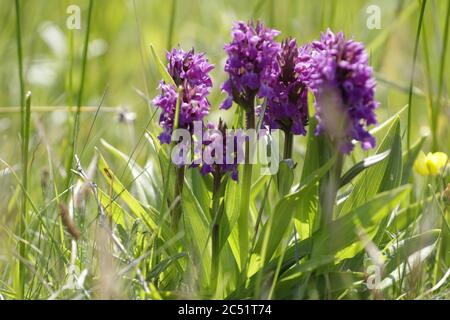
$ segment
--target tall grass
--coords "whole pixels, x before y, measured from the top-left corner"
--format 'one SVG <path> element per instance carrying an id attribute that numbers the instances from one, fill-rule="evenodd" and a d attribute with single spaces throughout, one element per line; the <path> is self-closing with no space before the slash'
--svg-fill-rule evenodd
<path id="1" fill-rule="evenodd" d="M 408 112 L 407 133 L 407 147 L 409 151 L 411 144 L 412 118 L 412 100 L 414 81 L 417 57 L 420 37 L 422 29 L 423 19 L 427 0 L 423 0 L 421 3 L 420 14 L 419 18 L 414 46 L 413 60 L 412 65 L 412 70 L 411 74 L 409 90 L 408 99 Z"/>
<path id="2" fill-rule="evenodd" d="M 78 133 L 79 133 L 81 109 L 83 100 L 83 96 L 85 84 L 85 80 L 87 64 L 88 49 L 91 29 L 91 22 L 92 14 L 93 10 L 94 0 L 89 0 L 88 13 L 87 12 L 86 31 L 84 41 L 81 64 L 81 74 L 78 94 L 77 101 L 76 110 L 74 116 L 73 127 L 67 161 L 66 172 L 66 189 L 69 189 L 72 179 L 72 173 L 71 171 L 73 167 L 74 157 L 78 140 Z"/>
<path id="3" fill-rule="evenodd" d="M 15 282 L 15 287 L 18 293 L 18 298 L 24 298 L 25 274 L 25 267 L 22 260 L 25 256 L 26 249 L 25 244 L 26 239 L 25 234 L 27 215 L 27 200 L 26 196 L 28 176 L 28 156 L 29 134 L 29 130 L 27 130 L 27 125 L 29 128 L 29 114 L 28 101 L 25 105 L 25 98 L 23 74 L 23 63 L 21 25 L 21 11 L 20 0 L 15 0 L 16 18 L 16 35 L 17 51 L 19 80 L 19 88 L 21 111 L 21 129 L 20 134 L 22 141 L 22 174 L 23 194 L 21 206 L 21 212 L 18 217 L 18 233 L 21 240 L 19 243 L 19 257 L 17 257 L 17 266 Z"/>
<path id="4" fill-rule="evenodd" d="M 444 191 L 449 182 L 448 171 L 438 176 L 420 177 L 412 168 L 419 151 L 449 151 L 446 132 L 448 53 L 450 4 L 433 0 L 407 2 L 359 1 L 344 4 L 339 1 L 294 2 L 273 0 L 196 2 L 168 1 L 159 3 L 135 0 L 132 6 L 118 0 L 100 8 L 91 0 L 82 15 L 82 31 L 65 31 L 66 55 L 58 56 L 45 41 L 39 25 L 48 20 L 56 30 L 64 31 L 65 6 L 56 0 L 26 2 L 15 0 L 15 8 L 0 3 L 0 16 L 5 19 L 3 32 L 15 37 L 15 47 L 0 37 L 0 101 L 0 157 L 0 267 L 0 299 L 86 299 L 103 298 L 156 299 L 198 298 L 255 299 L 450 299 L 448 240 L 450 236 L 448 209 Z M 218 107 L 224 97 L 219 91 L 223 78 L 223 43 L 228 42 L 233 20 L 260 19 L 303 44 L 319 37 L 324 28 L 344 29 L 347 35 L 366 43 L 378 79 L 377 92 L 379 125 L 372 131 L 377 141 L 377 149 L 363 153 L 357 145 L 351 157 L 342 158 L 342 168 L 332 154 L 325 158 L 314 132 L 315 120 L 311 118 L 307 137 L 286 138 L 280 158 L 290 158 L 296 166 L 281 162 L 277 176 L 260 175 L 260 165 L 240 167 L 238 183 L 226 175 L 218 182 L 211 175 L 203 176 L 194 168 L 176 168 L 170 161 L 171 147 L 159 144 L 157 114 L 151 102 L 161 78 L 170 83 L 162 53 L 178 43 L 185 49 L 203 50 L 214 65 L 210 121 L 223 117 L 233 127 L 245 127 L 244 110 L 218 111 Z M 365 7 L 376 3 L 382 10 L 382 30 L 368 30 L 365 26 Z M 33 78 L 42 61 L 53 62 L 55 78 L 52 83 L 44 72 Z M 125 121 L 116 114 L 120 105 L 137 114 Z M 336 186 L 331 196 L 326 197 L 324 185 L 334 178 Z M 422 126 L 431 128 L 432 141 L 420 137 Z M 12 73 L 19 75 L 13 87 L 8 81 Z M 379 288 L 367 286 L 379 276 Z M 17 131 L 20 137 L 20 152 L 16 152 Z M 87 101 L 101 101 L 96 106 L 87 105 Z M 139 134 L 128 134 L 130 125 Z M 246 125 L 253 128 L 255 118 Z"/>
<path id="5" fill-rule="evenodd" d="M 438 151 L 439 147 L 438 136 L 438 129 L 439 123 L 438 121 L 440 112 L 443 104 L 441 100 L 442 98 L 444 82 L 444 78 L 446 61 L 447 57 L 448 39 L 450 23 L 450 3 L 448 3 L 446 13 L 445 23 L 442 42 L 442 50 L 440 58 L 439 76 L 438 80 L 437 107 L 433 109 L 432 119 L 432 123 L 433 141 L 432 147 L 434 151 Z"/>

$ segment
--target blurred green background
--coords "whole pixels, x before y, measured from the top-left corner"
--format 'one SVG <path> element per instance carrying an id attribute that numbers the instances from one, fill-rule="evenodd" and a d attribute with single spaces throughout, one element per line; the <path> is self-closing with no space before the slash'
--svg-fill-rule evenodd
<path id="1" fill-rule="evenodd" d="M 320 32 L 328 27 L 335 31 L 344 31 L 346 35 L 367 44 L 372 64 L 379 79 L 377 97 L 380 102 L 378 113 L 381 120 L 403 107 L 408 101 L 408 91 L 419 10 L 418 1 L 386 0 L 356 1 L 345 0 L 337 1 L 262 0 L 252 1 L 176 1 L 172 33 L 170 29 L 173 1 L 113 0 L 109 1 L 97 0 L 94 5 L 91 30 L 89 56 L 83 102 L 87 106 L 97 106 L 108 86 L 103 106 L 124 107 L 137 114 L 136 129 L 145 126 L 152 111 L 136 92 L 135 87 L 151 98 L 156 95 L 156 88 L 160 77 L 150 57 L 149 44 L 154 44 L 161 58 L 168 46 L 179 45 L 185 49 L 194 48 L 205 53 L 216 67 L 212 74 L 215 86 L 211 96 L 213 108 L 212 118 L 220 116 L 216 109 L 224 97 L 219 90 L 224 78 L 223 66 L 226 57 L 222 49 L 225 42 L 229 41 L 231 25 L 236 20 L 260 19 L 268 25 L 281 31 L 281 37 L 296 37 L 300 45 L 319 38 Z M 33 106 L 66 106 L 75 104 L 79 84 L 81 56 L 86 25 L 88 1 L 37 1 L 23 1 L 22 20 L 25 89 L 33 92 Z M 15 35 L 16 31 L 14 1 L 2 1 L 0 5 L 0 64 L 0 112 L 1 157 L 14 163 L 14 146 L 17 140 L 17 113 L 7 112 L 6 107 L 19 105 L 19 94 Z M 427 130 L 429 119 L 429 93 L 437 94 L 445 17 L 446 1 L 434 0 L 429 2 L 424 22 L 424 34 L 427 41 L 428 65 L 424 58 L 424 46 L 421 40 L 414 81 L 415 91 L 413 110 L 414 137 Z M 35 115 L 43 121 L 52 145 L 64 145 L 65 113 L 42 112 Z M 93 132 L 114 140 L 123 140 L 124 147 L 132 148 L 131 137 L 123 134 L 120 125 L 110 126 L 117 118 L 114 113 L 102 114 Z M 70 30 L 66 28 L 67 7 L 73 4 L 81 8 L 81 29 L 73 32 L 73 48 L 70 47 Z M 448 99 L 442 106 L 440 144 L 445 150 L 448 146 Z M 381 15 L 381 29 L 369 29 L 366 22 L 370 15 L 365 11 L 369 5 L 379 6 Z M 92 113 L 83 114 L 80 135 L 91 121 Z M 73 58 L 73 89 L 68 88 L 72 56 Z M 448 89 L 447 78 L 449 67 L 447 62 L 444 74 L 444 88 Z M 449 90 L 442 90 L 446 98 Z"/>

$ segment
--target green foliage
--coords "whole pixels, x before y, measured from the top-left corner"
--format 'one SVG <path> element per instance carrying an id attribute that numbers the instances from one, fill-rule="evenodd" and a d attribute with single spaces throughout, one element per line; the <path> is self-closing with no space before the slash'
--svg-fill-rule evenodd
<path id="1" fill-rule="evenodd" d="M 369 2 L 357 1 L 343 5 L 338 1 L 272 1 L 158 2 L 136 0 L 132 6 L 118 0 L 100 8 L 93 0 L 80 1 L 82 12 L 82 31 L 67 30 L 64 23 L 68 1 L 16 1 L 16 8 L 5 2 L 0 5 L 4 36 L 0 40 L 0 89 L 0 187 L 0 299 L 175 299 L 179 298 L 220 299 L 385 299 L 450 298 L 450 285 L 444 276 L 450 268 L 449 245 L 449 208 L 442 195 L 449 182 L 448 171 L 436 177 L 420 177 L 414 173 L 414 163 L 420 151 L 449 151 L 448 102 L 448 39 L 450 3 L 433 0 L 401 4 L 394 1 L 383 3 L 383 29 L 367 31 L 363 14 Z M 216 189 L 212 175 L 203 176 L 197 168 L 187 168 L 183 181 L 177 180 L 176 169 L 171 162 L 171 146 L 162 145 L 157 136 L 161 131 L 151 101 L 160 80 L 174 84 L 162 59 L 166 44 L 179 44 L 185 49 L 203 50 L 214 65 L 210 121 L 223 117 L 231 128 L 243 127 L 245 113 L 235 105 L 228 111 L 217 111 L 223 97 L 218 86 L 223 82 L 223 43 L 229 41 L 229 28 L 234 19 L 261 19 L 302 44 L 318 37 L 324 26 L 342 30 L 365 43 L 378 80 L 377 91 L 379 125 L 370 130 L 377 140 L 377 149 L 363 152 L 357 143 L 352 154 L 343 158 L 335 202 L 323 203 L 323 189 L 340 160 L 326 148 L 326 138 L 315 135 L 314 97 L 311 91 L 308 96 L 310 116 L 307 137 L 295 137 L 292 159 L 281 160 L 276 175 L 263 175 L 256 164 L 244 182 L 242 167 L 237 182 L 228 175 L 222 176 Z M 325 204 L 331 204 L 334 214 L 330 222 L 322 219 Z M 181 212 L 180 228 L 174 228 L 171 219 L 175 209 Z M 180 181 L 184 187 L 178 199 L 174 189 Z M 24 93 L 27 89 L 33 90 L 33 105 Z M 259 129 L 263 118 L 261 113 L 255 123 Z M 421 137 L 430 128 L 431 138 Z M 257 100 L 264 110 L 267 101 Z M 116 105 L 130 106 L 119 110 Z M 136 112 L 135 121 L 129 112 Z"/>

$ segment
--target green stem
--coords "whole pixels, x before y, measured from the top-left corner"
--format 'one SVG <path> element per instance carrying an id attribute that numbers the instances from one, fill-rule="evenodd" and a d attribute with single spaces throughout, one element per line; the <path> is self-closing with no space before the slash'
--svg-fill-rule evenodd
<path id="1" fill-rule="evenodd" d="M 285 134 L 284 153 L 284 159 L 292 159 L 293 145 L 293 137 L 292 133 L 288 132 L 283 133 Z"/>
<path id="2" fill-rule="evenodd" d="M 18 270 L 18 299 L 25 299 L 25 266 L 20 259 L 25 259 L 26 251 L 26 225 L 28 218 L 28 201 L 27 197 L 28 189 L 28 167 L 29 157 L 28 153 L 29 147 L 30 127 L 31 117 L 31 94 L 29 91 L 26 96 L 26 105 L 24 117 L 24 131 L 22 149 L 22 169 L 23 173 L 22 178 L 23 191 L 22 206 L 22 211 L 20 216 L 19 227 L 20 231 L 19 232 L 20 239 L 19 248 L 19 257 L 18 261 L 19 265 Z"/>
<path id="3" fill-rule="evenodd" d="M 220 259 L 219 241 L 220 233 L 220 224 L 222 216 L 219 207 L 221 195 L 220 192 L 221 174 L 215 174 L 214 179 L 212 204 L 212 208 L 211 212 L 213 216 L 212 241 L 212 253 L 211 276 L 211 283 L 212 293 L 215 294 L 217 287 L 218 275 Z"/>
<path id="4" fill-rule="evenodd" d="M 413 58 L 412 71 L 410 82 L 408 102 L 408 111 L 407 134 L 407 143 L 408 153 L 410 148 L 411 142 L 411 136 L 412 114 L 412 97 L 413 91 L 414 77 L 416 62 L 418 50 L 419 41 L 421 32 L 426 2 L 426 0 L 422 1 L 421 9 L 416 36 L 414 50 Z"/>
<path id="5" fill-rule="evenodd" d="M 444 76 L 446 59 L 447 53 L 448 41 L 448 37 L 450 21 L 450 2 L 448 2 L 444 33 L 443 38 L 443 46 L 441 55 L 439 75 L 438 91 L 436 108 L 434 110 L 432 117 L 432 148 L 434 152 L 438 151 L 439 147 L 438 136 L 439 115 L 442 104 L 442 96 L 444 81 Z"/>
<path id="6" fill-rule="evenodd" d="M 19 83 L 20 95 L 21 117 L 21 134 L 23 139 L 24 129 L 24 114 L 25 104 L 24 100 L 25 94 L 23 74 L 23 55 L 22 50 L 21 27 L 20 0 L 15 0 L 16 16 L 16 37 L 17 53 L 18 61 Z"/>
<path id="7" fill-rule="evenodd" d="M 167 50 L 171 50 L 172 44 L 174 25 L 175 24 L 176 8 L 177 0 L 172 0 L 171 3 L 171 7 L 169 25 L 169 29 L 167 46 Z"/>
<path id="8" fill-rule="evenodd" d="M 185 167 L 184 165 L 176 169 L 175 193 L 174 196 L 176 203 L 173 209 L 173 216 L 172 225 L 174 230 L 177 231 L 182 212 L 182 194 L 184 183 Z"/>
<path id="9" fill-rule="evenodd" d="M 250 200 L 252 173 L 252 166 L 250 156 L 250 148 L 249 139 L 245 143 L 245 162 L 243 166 L 242 185 L 242 189 L 240 205 L 240 215 L 238 221 L 238 226 L 240 253 L 240 257 L 242 269 L 242 275 L 245 279 L 246 275 L 247 263 L 249 249 L 248 236 L 248 227 Z M 254 107 L 253 105 L 246 110 L 246 129 L 255 129 L 255 118 Z"/>
<path id="10" fill-rule="evenodd" d="M 23 173 L 22 180 L 23 186 L 26 191 L 27 177 L 27 152 L 25 152 L 25 146 L 26 142 L 25 131 L 26 123 L 25 116 L 26 112 L 25 108 L 23 70 L 22 40 L 21 35 L 21 25 L 20 0 L 15 0 L 16 18 L 16 39 L 18 63 L 19 80 L 21 115 L 20 132 L 22 147 L 22 159 Z M 24 239 L 25 235 L 25 224 L 27 205 L 26 193 L 24 190 L 23 196 L 21 212 L 18 218 L 19 231 L 19 235 L 21 239 L 19 243 L 19 254 L 21 256 L 17 260 L 15 282 L 14 284 L 18 299 L 24 299 L 24 283 L 25 285 L 24 277 L 25 267 L 21 259 L 25 253 L 25 243 Z"/>
<path id="11" fill-rule="evenodd" d="M 320 222 L 321 226 L 326 228 L 331 221 L 333 221 L 336 202 L 337 192 L 339 188 L 340 182 L 340 178 L 342 173 L 343 159 L 343 155 L 340 151 L 333 148 L 333 152 L 329 152 L 328 155 L 330 156 L 337 153 L 337 157 L 336 162 L 326 177 L 323 178 L 320 183 L 320 194 L 321 216 Z M 331 151 L 329 147 L 328 146 L 328 151 Z M 328 161 L 330 158 L 328 156 Z"/>
<path id="12" fill-rule="evenodd" d="M 74 118 L 74 122 L 72 135 L 72 139 L 69 152 L 69 157 L 67 161 L 66 170 L 67 175 L 66 180 L 66 188 L 69 189 L 72 177 L 71 170 L 72 169 L 75 152 L 79 127 L 81 109 L 83 96 L 85 80 L 87 60 L 88 49 L 90 32 L 92 12 L 93 10 L 93 0 L 90 0 L 88 10 L 87 27 L 85 36 L 84 43 L 82 58 L 82 66 L 80 84 L 78 96 L 76 113 Z M 70 191 L 66 195 L 67 198 L 70 194 Z"/>

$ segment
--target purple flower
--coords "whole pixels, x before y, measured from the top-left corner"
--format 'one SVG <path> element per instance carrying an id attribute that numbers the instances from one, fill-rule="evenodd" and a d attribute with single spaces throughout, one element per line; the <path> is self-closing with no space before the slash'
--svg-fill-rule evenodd
<path id="1" fill-rule="evenodd" d="M 307 88 L 307 84 L 312 70 L 309 53 L 307 47 L 298 48 L 295 39 L 288 39 L 283 42 L 282 49 L 277 58 L 280 70 L 276 78 L 275 77 L 270 85 L 273 94 L 268 98 L 264 118 L 264 123 L 272 129 L 281 129 L 286 132 L 292 133 L 296 135 L 305 135 L 308 121 Z"/>
<path id="2" fill-rule="evenodd" d="M 201 166 L 200 172 L 204 175 L 211 173 L 215 176 L 221 177 L 228 172 L 231 172 L 232 179 L 236 181 L 238 180 L 238 176 L 237 145 L 237 136 L 232 136 L 227 134 L 227 125 L 220 119 L 217 127 L 211 123 L 206 124 L 206 129 L 207 129 L 203 138 L 204 155 L 209 154 L 216 159 L 221 159 L 212 163 L 203 158 L 203 162 Z M 215 154 L 218 149 L 221 155 Z M 228 148 L 232 145 L 232 149 Z"/>
<path id="3" fill-rule="evenodd" d="M 271 95 L 271 90 L 267 85 L 278 72 L 278 66 L 276 62 L 276 56 L 280 50 L 280 46 L 274 39 L 280 32 L 267 28 L 258 21 L 255 26 L 253 22 L 245 23 L 240 21 L 235 23 L 232 32 L 232 42 L 226 45 L 224 49 L 228 55 L 228 58 L 225 65 L 225 71 L 229 74 L 229 78 L 222 86 L 222 90 L 228 94 L 227 99 L 222 103 L 221 108 L 226 109 L 230 108 L 233 101 L 246 108 L 252 107 L 255 95 L 261 97 L 267 97 Z"/>
<path id="4" fill-rule="evenodd" d="M 368 57 L 363 44 L 352 40 L 347 40 L 342 32 L 335 34 L 328 29 L 326 33 L 322 33 L 321 40 L 312 43 L 312 57 L 316 71 L 311 76 L 310 85 L 316 96 L 316 116 L 318 123 L 316 134 L 326 132 L 336 142 L 343 153 L 349 153 L 353 148 L 352 139 L 360 141 L 363 149 L 366 150 L 375 146 L 375 138 L 371 136 L 366 127 L 377 123 L 374 110 L 379 106 L 374 97 L 376 83 L 372 73 L 372 69 L 368 64 Z"/>
<path id="5" fill-rule="evenodd" d="M 180 105 L 179 123 L 177 127 L 191 130 L 193 121 L 202 121 L 205 116 L 209 113 L 210 104 L 207 98 L 209 94 L 212 83 L 209 73 L 214 67 L 208 61 L 203 53 L 195 54 L 193 49 L 187 52 L 174 48 L 172 51 L 167 53 L 168 64 L 167 69 L 174 81 L 176 85 L 182 89 L 182 99 Z M 161 80 L 159 87 L 162 93 L 153 100 L 153 104 L 162 110 L 159 123 L 164 130 L 159 137 L 161 143 L 170 143 L 174 122 L 176 107 L 178 96 L 176 87 Z"/>

